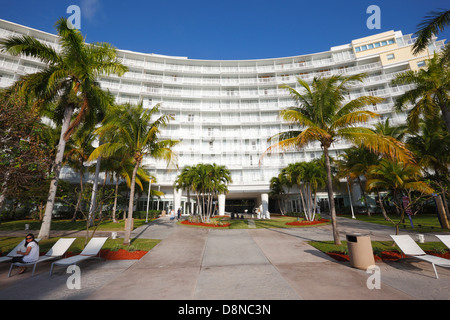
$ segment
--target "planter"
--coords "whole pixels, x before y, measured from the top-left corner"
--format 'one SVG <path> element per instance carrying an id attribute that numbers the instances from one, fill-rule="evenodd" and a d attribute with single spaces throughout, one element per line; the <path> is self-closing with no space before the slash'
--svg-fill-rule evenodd
<path id="1" fill-rule="evenodd" d="M 216 228 L 227 227 L 231 226 L 230 225 L 230 223 L 223 223 L 219 225 L 219 224 L 208 223 L 198 222 L 191 222 L 187 220 L 185 220 L 181 222 L 181 224 L 188 225 L 199 226 Z"/>
<path id="2" fill-rule="evenodd" d="M 107 260 L 138 260 L 142 258 L 147 252 L 148 251 L 138 251 L 140 250 L 132 251 L 128 251 L 124 249 L 120 249 L 116 251 L 112 251 L 108 249 L 102 249 L 100 252 L 100 257 Z"/>
<path id="3" fill-rule="evenodd" d="M 327 252 L 327 255 L 338 261 L 348 262 L 349 260 L 349 256 L 341 252 Z"/>
<path id="4" fill-rule="evenodd" d="M 322 220 L 314 221 L 307 221 L 305 220 L 301 221 L 297 221 L 286 223 L 286 225 L 295 226 L 305 226 L 316 225 L 326 223 L 330 221 L 326 219 L 320 219 Z"/>
<path id="5" fill-rule="evenodd" d="M 376 262 L 387 261 L 396 261 L 400 259 L 405 257 L 403 254 L 396 251 L 382 251 L 379 256 L 374 254 L 374 258 Z M 327 255 L 338 261 L 343 261 L 345 262 L 350 261 L 349 256 L 341 252 L 327 252 Z"/>
<path id="6" fill-rule="evenodd" d="M 121 249 L 114 251 L 107 249 L 102 249 L 101 251 L 100 249 L 99 257 L 104 259 L 107 260 L 138 260 L 142 258 L 148 251 L 138 251 L 140 250 L 132 251 L 128 251 L 124 249 Z M 74 256 L 79 254 L 77 253 L 75 254 L 71 252 L 67 252 L 65 256 L 65 257 L 69 257 Z"/>

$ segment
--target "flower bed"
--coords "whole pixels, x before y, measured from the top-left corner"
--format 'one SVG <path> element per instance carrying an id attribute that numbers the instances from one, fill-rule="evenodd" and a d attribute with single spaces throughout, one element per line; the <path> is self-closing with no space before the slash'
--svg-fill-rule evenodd
<path id="1" fill-rule="evenodd" d="M 223 222 L 219 224 L 212 223 L 196 222 L 191 222 L 187 220 L 185 220 L 181 222 L 181 224 L 188 225 L 198 226 L 219 228 L 222 227 L 229 227 L 230 225 L 230 223 L 223 223 Z"/>
<path id="2" fill-rule="evenodd" d="M 405 257 L 402 253 L 395 251 L 383 251 L 378 255 L 374 255 L 374 260 L 377 261 L 396 261 L 400 259 Z M 341 252 L 327 252 L 327 255 L 333 258 L 338 261 L 350 261 L 349 257 L 350 256 L 346 254 Z"/>
<path id="3" fill-rule="evenodd" d="M 295 226 L 304 226 L 315 225 L 325 223 L 330 221 L 327 219 L 319 219 L 321 220 L 313 221 L 306 221 L 308 220 L 298 221 L 290 222 L 286 223 L 286 225 Z"/>
<path id="4" fill-rule="evenodd" d="M 104 259 L 107 260 L 138 260 L 142 258 L 148 251 L 143 251 L 139 250 L 133 251 L 128 251 L 124 249 L 115 250 L 103 249 L 100 252 L 99 256 Z M 76 255 L 78 255 L 71 252 L 67 252 L 66 257 L 70 257 Z"/>
<path id="5" fill-rule="evenodd" d="M 120 249 L 116 251 L 112 251 L 108 249 L 102 249 L 100 252 L 100 257 L 105 259 L 108 260 L 138 260 L 142 258 L 147 252 L 148 251 L 142 251 L 138 250 L 134 251 L 128 251 L 124 249 Z"/>

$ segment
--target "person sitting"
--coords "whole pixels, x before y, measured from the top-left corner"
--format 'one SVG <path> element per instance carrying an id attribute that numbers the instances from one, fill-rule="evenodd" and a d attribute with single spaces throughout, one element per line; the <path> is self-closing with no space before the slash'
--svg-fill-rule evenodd
<path id="1" fill-rule="evenodd" d="M 16 253 L 20 255 L 20 256 L 13 257 L 12 262 L 26 263 L 30 263 L 35 262 L 38 260 L 39 256 L 39 246 L 37 242 L 36 242 L 33 234 L 28 234 L 25 239 L 25 242 L 24 246 L 26 250 L 24 252 L 19 250 Z M 21 267 L 20 271 L 19 269 L 19 274 L 21 274 L 25 272 L 27 268 L 25 267 Z"/>

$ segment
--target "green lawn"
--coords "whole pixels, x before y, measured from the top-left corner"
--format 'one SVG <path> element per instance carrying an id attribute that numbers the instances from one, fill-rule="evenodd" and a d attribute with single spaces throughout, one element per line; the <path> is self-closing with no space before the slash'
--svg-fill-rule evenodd
<path id="1" fill-rule="evenodd" d="M 29 230 L 39 230 L 42 222 L 35 220 L 17 220 L 15 221 L 2 222 L 0 225 L 0 231 L 16 231 L 25 230 L 25 224 L 29 224 Z M 70 220 L 61 220 L 53 219 L 51 223 L 51 230 L 76 230 L 81 231 L 86 230 L 86 221 L 80 220 L 73 222 Z M 125 221 L 121 220 L 117 223 L 112 222 L 112 220 L 108 220 L 101 222 L 97 229 L 97 230 L 102 231 L 124 231 L 125 225 Z M 134 219 L 134 228 L 138 227 L 145 224 L 145 219 Z M 91 227 L 90 230 L 94 230 L 94 227 Z"/>
<path id="2" fill-rule="evenodd" d="M 130 246 L 122 246 L 123 238 L 118 238 L 116 239 L 108 239 L 104 245 L 103 249 L 117 250 L 124 249 L 131 251 L 139 250 L 148 251 L 161 241 L 160 240 L 150 239 L 132 239 Z M 18 220 L 16 221 L 2 222 L 0 225 L 0 231 L 23 231 L 24 235 L 28 232 L 25 229 L 25 224 L 29 224 L 29 230 L 39 230 L 41 225 L 41 221 L 29 220 Z M 52 230 L 69 230 L 86 231 L 86 222 L 81 220 L 72 223 L 70 220 L 58 220 L 54 219 L 51 225 Z M 10 252 L 24 237 L 0 237 L 0 252 L 2 255 Z M 97 231 L 123 231 L 124 229 L 125 222 L 122 220 L 117 223 L 113 223 L 112 221 L 105 221 L 101 223 L 97 229 Z M 68 250 L 76 254 L 79 253 L 83 250 L 85 242 L 85 237 L 78 237 Z M 39 244 L 40 252 L 44 253 L 48 251 L 51 247 L 59 238 L 55 237 L 47 240 L 41 240 Z M 134 219 L 134 229 L 145 224 L 145 219 Z M 93 227 L 89 229 L 92 231 Z"/>
<path id="3" fill-rule="evenodd" d="M 348 254 L 347 241 L 342 241 L 340 245 L 335 245 L 333 241 L 309 241 L 308 243 L 312 246 L 321 251 L 326 253 L 329 252 L 340 252 Z M 401 252 L 401 250 L 395 245 L 394 241 L 372 241 L 372 247 L 374 254 L 384 251 L 394 251 Z M 434 242 L 416 243 L 425 251 L 431 251 L 439 253 L 443 253 L 449 250 L 442 242 L 438 241 Z"/>
<path id="4" fill-rule="evenodd" d="M 450 229 L 442 229 L 438 218 L 437 214 L 418 214 L 412 217 L 412 219 L 414 228 L 411 227 L 410 220 L 406 216 L 404 223 L 399 224 L 400 230 L 405 230 L 423 232 L 423 233 L 450 232 Z M 395 231 L 395 227 L 392 222 L 384 220 L 383 214 L 371 214 L 370 217 L 365 214 L 359 214 L 355 215 L 357 220 L 367 222 L 384 225 L 390 227 L 392 227 Z M 395 215 L 389 215 L 389 217 L 394 223 L 398 223 L 401 220 Z M 338 215 L 341 217 L 351 218 L 351 215 Z"/>
<path id="5" fill-rule="evenodd" d="M 151 250 L 154 246 L 158 244 L 161 240 L 151 239 L 136 239 L 132 240 L 130 246 L 123 246 L 123 238 L 118 238 L 116 239 L 108 239 L 105 243 L 102 249 L 107 249 L 115 251 L 121 249 L 125 249 L 129 251 L 134 251 L 138 250 L 147 251 Z M 19 242 L 23 240 L 23 237 L 0 237 L 0 251 L 1 255 L 5 255 L 11 251 Z M 56 242 L 60 237 L 55 237 L 45 240 L 41 240 L 39 243 L 39 248 L 41 253 L 46 253 Z M 85 242 L 85 237 L 77 237 L 73 244 L 71 246 L 68 251 L 77 254 L 83 250 Z"/>
<path id="6" fill-rule="evenodd" d="M 277 216 L 273 215 L 270 219 L 254 219 L 256 229 L 257 228 L 288 228 L 311 227 L 315 226 L 298 226 L 286 225 L 286 223 L 297 221 L 297 217 L 285 216 Z M 248 223 L 248 219 L 231 219 L 228 217 L 216 217 L 211 219 L 211 221 L 222 221 L 231 224 L 227 227 L 222 227 L 219 229 L 248 229 L 249 227 Z M 208 228 L 212 228 L 214 227 L 200 226 L 191 226 L 185 225 L 189 227 Z M 318 225 L 330 224 L 329 222 Z"/>

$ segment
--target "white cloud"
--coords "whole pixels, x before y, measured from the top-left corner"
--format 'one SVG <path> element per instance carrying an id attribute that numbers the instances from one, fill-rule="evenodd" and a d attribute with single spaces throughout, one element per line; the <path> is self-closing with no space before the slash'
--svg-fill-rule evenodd
<path id="1" fill-rule="evenodd" d="M 83 17 L 90 20 L 95 17 L 96 14 L 100 7 L 100 1 L 98 0 L 82 0 L 81 3 L 81 13 Z"/>

